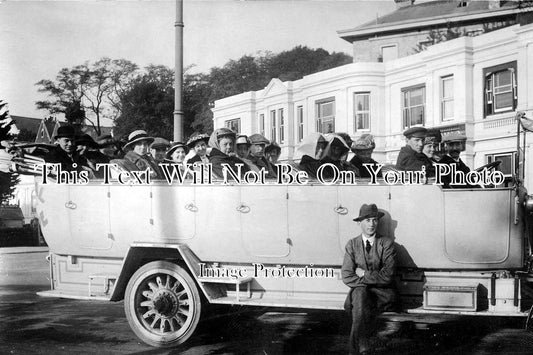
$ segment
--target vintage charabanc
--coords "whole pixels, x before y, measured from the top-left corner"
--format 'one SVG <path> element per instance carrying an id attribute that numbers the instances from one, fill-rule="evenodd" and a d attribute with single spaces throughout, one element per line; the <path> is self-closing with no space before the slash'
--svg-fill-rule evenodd
<path id="1" fill-rule="evenodd" d="M 181 183 L 154 180 L 149 184 L 121 184 L 92 179 L 89 183 L 67 184 L 35 177 L 38 215 L 43 234 L 49 247 L 51 290 L 39 292 L 40 296 L 108 301 L 124 301 L 125 312 L 131 328 L 140 339 L 153 346 L 170 347 L 185 342 L 194 332 L 202 313 L 202 303 L 315 309 L 341 311 L 348 289 L 341 280 L 340 271 L 346 241 L 360 233 L 352 220 L 363 203 L 375 203 L 384 214 L 378 233 L 393 237 L 398 254 L 397 284 L 405 312 L 417 313 L 460 314 L 528 317 L 531 303 L 525 296 L 530 287 L 531 235 L 529 226 L 533 203 L 522 184 L 519 170 L 506 186 L 480 188 L 446 189 L 430 180 L 417 184 L 391 184 L 381 180 L 371 185 L 369 180 L 359 179 L 346 184 L 311 181 L 306 184 L 284 183 L 268 181 L 264 184 L 227 183 L 215 181 L 211 184 L 186 180 Z"/>

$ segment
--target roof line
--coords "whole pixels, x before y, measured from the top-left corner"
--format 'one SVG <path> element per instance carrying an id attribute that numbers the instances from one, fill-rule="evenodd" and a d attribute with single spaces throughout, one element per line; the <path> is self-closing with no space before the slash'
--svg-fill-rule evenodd
<path id="1" fill-rule="evenodd" d="M 458 22 L 468 20 L 474 20 L 483 18 L 498 17 L 523 12 L 531 11 L 531 9 L 524 11 L 524 9 L 513 9 L 511 10 L 489 12 L 491 13 L 484 12 L 459 16 L 456 15 L 438 16 L 431 17 L 425 20 L 413 19 L 415 20 L 403 21 L 402 23 L 383 26 L 378 25 L 364 29 L 356 29 L 358 28 L 343 30 L 338 30 L 337 33 L 341 38 L 350 37 L 362 37 L 366 35 L 373 35 L 379 33 L 395 31 L 413 28 L 429 26 L 439 24 L 443 24 L 451 22 Z M 454 21 L 449 21 L 451 17 Z"/>

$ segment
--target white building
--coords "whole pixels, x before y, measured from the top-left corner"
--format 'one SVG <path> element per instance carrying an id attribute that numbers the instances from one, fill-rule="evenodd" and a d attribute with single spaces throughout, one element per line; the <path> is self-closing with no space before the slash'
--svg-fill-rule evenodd
<path id="1" fill-rule="evenodd" d="M 346 132 L 355 138 L 363 133 L 372 133 L 376 140 L 375 159 L 382 162 L 395 163 L 398 152 L 405 143 L 402 133 L 406 128 L 417 125 L 439 128 L 443 135 L 453 132 L 465 133 L 468 138 L 463 158 L 470 167 L 478 167 L 495 159 L 502 160 L 502 171 L 509 172 L 514 168 L 513 154 L 516 150 L 516 130 L 515 111 L 524 111 L 533 119 L 533 36 L 533 25 L 516 25 L 474 37 L 462 37 L 434 45 L 420 53 L 384 62 L 359 62 L 313 74 L 292 82 L 283 82 L 274 78 L 264 90 L 243 93 L 216 101 L 213 111 L 215 127 L 238 126 L 242 134 L 262 133 L 282 146 L 282 159 L 291 159 L 301 139 L 311 132 Z"/>

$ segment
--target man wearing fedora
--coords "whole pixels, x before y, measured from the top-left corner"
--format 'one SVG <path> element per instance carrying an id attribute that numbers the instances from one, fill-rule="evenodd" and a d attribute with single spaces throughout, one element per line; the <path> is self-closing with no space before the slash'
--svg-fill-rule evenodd
<path id="1" fill-rule="evenodd" d="M 92 171 L 85 157 L 80 155 L 76 150 L 75 135 L 75 128 L 69 125 L 65 125 L 58 128 L 56 135 L 54 137 L 56 146 L 53 148 L 45 155 L 44 160 L 48 163 L 60 164 L 62 171 L 80 171 L 85 170 Z"/>
<path id="2" fill-rule="evenodd" d="M 362 204 L 358 217 L 354 219 L 360 225 L 361 231 L 360 235 L 348 241 L 341 271 L 343 281 L 350 289 L 345 304 L 345 309 L 352 314 L 352 324 L 349 343 L 350 354 L 364 354 L 371 352 L 369 338 L 373 331 L 376 316 L 379 312 L 396 310 L 397 296 L 394 280 L 396 265 L 396 253 L 392 239 L 378 235 L 377 230 L 379 220 L 385 213 L 380 212 L 375 204 Z"/>
<path id="3" fill-rule="evenodd" d="M 399 170 L 412 171 L 420 171 L 425 166 L 426 176 L 434 176 L 434 168 L 432 163 L 426 155 L 422 153 L 424 145 L 424 141 L 427 134 L 427 129 L 423 127 L 413 127 L 404 131 L 403 134 L 406 138 L 407 143 L 406 146 L 402 147 L 398 156 L 396 164 L 396 168 Z"/>

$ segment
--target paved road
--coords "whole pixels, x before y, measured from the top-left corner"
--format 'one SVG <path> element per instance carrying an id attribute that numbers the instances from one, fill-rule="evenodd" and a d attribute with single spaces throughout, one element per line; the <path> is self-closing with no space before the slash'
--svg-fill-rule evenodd
<path id="1" fill-rule="evenodd" d="M 345 354 L 349 325 L 347 317 L 342 312 L 276 312 L 272 310 L 212 307 L 207 309 L 195 334 L 188 342 L 178 349 L 155 349 L 141 343 L 130 329 L 124 314 L 122 302 L 117 303 L 44 298 L 38 296 L 34 293 L 49 287 L 46 252 L 37 252 L 7 253 L 0 250 L 0 354 L 159 354 Z M 404 316 L 382 318 L 380 335 L 388 341 L 376 340 L 375 344 L 378 354 L 533 354 L 533 336 L 521 329 L 523 319 L 507 319 L 483 317 L 443 317 L 436 318 Z"/>

